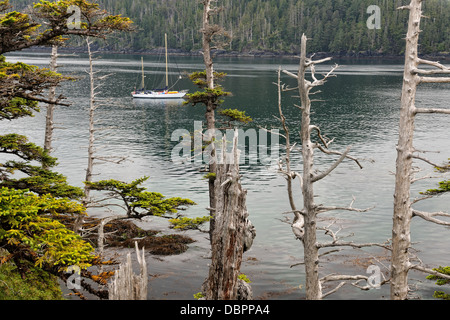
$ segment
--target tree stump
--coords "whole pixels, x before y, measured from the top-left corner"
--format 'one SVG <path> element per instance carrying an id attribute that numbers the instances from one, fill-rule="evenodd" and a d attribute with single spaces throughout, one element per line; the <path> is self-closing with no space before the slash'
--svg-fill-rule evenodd
<path id="1" fill-rule="evenodd" d="M 212 251 L 212 259 L 209 272 L 209 276 L 206 282 L 206 300 L 236 300 L 244 297 L 251 298 L 251 290 L 247 289 L 245 294 L 241 293 L 243 287 L 238 278 L 240 274 L 240 268 L 244 251 L 249 249 L 255 236 L 254 228 L 248 219 L 248 214 L 246 206 L 246 196 L 247 192 L 242 187 L 240 182 L 239 167 L 239 151 L 237 147 L 238 136 L 236 129 L 233 144 L 233 149 L 231 154 L 226 154 L 226 142 L 224 136 L 221 163 L 217 165 L 217 172 L 215 182 L 215 193 L 216 197 L 215 216 L 215 226 L 211 241 Z"/>
<path id="2" fill-rule="evenodd" d="M 140 269 L 140 274 L 138 275 L 134 274 L 131 259 L 131 254 L 128 252 L 126 262 L 121 264 L 118 271 L 116 271 L 113 281 L 109 285 L 109 300 L 147 300 L 148 284 L 148 279 L 147 268 L 145 258 L 145 251 L 142 247 L 142 255 L 140 252 L 136 241 L 136 252 Z"/>

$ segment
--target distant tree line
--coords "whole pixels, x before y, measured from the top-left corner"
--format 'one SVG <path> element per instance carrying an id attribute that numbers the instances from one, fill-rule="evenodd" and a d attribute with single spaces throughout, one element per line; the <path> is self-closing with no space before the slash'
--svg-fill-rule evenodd
<path id="1" fill-rule="evenodd" d="M 224 46 L 224 50 L 237 52 L 264 51 L 298 53 L 301 35 L 305 33 L 310 40 L 309 44 L 311 52 L 342 53 L 359 53 L 399 55 L 403 53 L 407 14 L 404 10 L 396 10 L 403 5 L 402 0 L 325 0 L 321 1 L 305 0 L 222 0 L 217 3 L 223 7 L 215 22 L 228 31 L 231 41 Z M 186 0 L 99 0 L 100 5 L 108 11 L 130 17 L 139 29 L 137 32 L 118 36 L 108 43 L 107 50 L 148 51 L 162 46 L 164 42 L 164 33 L 169 33 L 169 48 L 185 51 L 201 50 L 201 26 L 202 10 L 200 1 Z M 421 53 L 450 52 L 450 2 L 446 0 L 426 0 L 423 5 L 430 18 L 422 19 L 421 49 Z M 371 14 L 366 11 L 370 5 L 377 5 L 381 10 L 381 29 L 369 29 L 366 23 Z M 20 9 L 32 3 L 30 0 L 14 0 L 10 2 Z M 80 39 L 75 39 L 71 44 L 75 44 Z"/>

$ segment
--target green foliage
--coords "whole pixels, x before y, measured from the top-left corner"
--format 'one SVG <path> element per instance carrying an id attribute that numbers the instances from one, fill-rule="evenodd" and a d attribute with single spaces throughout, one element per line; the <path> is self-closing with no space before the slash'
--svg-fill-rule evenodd
<path id="1" fill-rule="evenodd" d="M 436 195 L 444 193 L 450 191 L 450 180 L 447 180 L 439 182 L 439 188 L 435 189 L 430 189 L 425 192 L 421 192 L 421 194 L 432 195 Z M 449 163 L 439 167 L 435 167 L 435 170 L 439 172 L 446 172 L 450 170 L 450 160 Z"/>
<path id="2" fill-rule="evenodd" d="M 36 101 L 58 104 L 65 97 L 61 96 L 50 102 L 44 94 L 48 89 L 59 85 L 62 81 L 70 79 L 52 71 L 46 68 L 40 68 L 19 62 L 9 64 L 1 54 L 20 50 L 34 46 L 41 45 L 59 44 L 68 39 L 62 37 L 72 34 L 104 38 L 108 34 L 118 31 L 130 31 L 134 30 L 131 19 L 116 15 L 108 15 L 106 11 L 101 9 L 98 3 L 81 0 L 70 0 L 48 1 L 43 0 L 34 4 L 30 14 L 14 11 L 6 12 L 9 8 L 8 1 L 0 1 L 0 32 L 1 36 L 0 47 L 0 119 L 14 119 L 24 116 L 31 116 L 32 112 L 39 110 Z M 68 28 L 68 8 L 73 5 L 79 8 L 83 21 L 78 28 Z M 30 4 L 28 0 L 20 6 L 20 0 L 14 3 L 22 9 Z"/>
<path id="3" fill-rule="evenodd" d="M 450 280 L 437 276 L 433 275 L 428 275 L 430 276 L 425 277 L 430 280 L 436 280 L 436 284 L 440 286 L 445 285 L 450 283 Z M 435 291 L 433 297 L 438 298 L 436 299 L 450 300 L 450 295 L 444 292 L 440 291 Z M 443 267 L 440 266 L 439 268 L 435 268 L 432 270 L 448 275 L 450 275 L 450 268 L 449 266 Z"/>
<path id="4" fill-rule="evenodd" d="M 450 280 L 444 279 L 438 276 L 433 275 L 429 275 L 428 277 L 427 275 L 427 279 L 432 280 L 436 280 L 436 284 L 442 286 L 440 285 L 445 285 L 450 283 Z M 450 275 L 450 267 L 441 267 L 441 266 L 439 268 L 435 268 L 432 270 L 448 275 Z"/>
<path id="5" fill-rule="evenodd" d="M 131 19 L 116 15 L 108 15 L 107 11 L 101 9 L 98 3 L 85 0 L 70 0 L 48 1 L 43 0 L 34 4 L 29 14 L 14 11 L 2 14 L 1 11 L 8 11 L 8 1 L 4 1 L 0 3 L 0 32 L 2 35 L 2 41 L 0 45 L 0 54 L 18 50 L 38 45 L 59 44 L 63 41 L 68 40 L 64 36 L 72 34 L 104 38 L 108 34 L 119 31 L 130 31 L 134 30 Z M 75 28 L 69 27 L 68 20 L 70 16 L 67 9 L 71 6 L 75 6 L 80 9 L 81 17 L 81 24 Z M 17 0 L 13 2 L 22 9 L 30 4 L 28 0 L 26 3 Z"/>
<path id="6" fill-rule="evenodd" d="M 14 134 L 9 134 L 0 136 L 0 151 L 4 153 L 13 154 L 27 161 L 37 161 L 48 166 L 54 166 L 56 163 L 56 159 L 48 155 L 44 150 L 44 149 L 28 141 L 28 138 L 22 135 Z"/>
<path id="7" fill-rule="evenodd" d="M 15 254 L 19 252 L 24 252 L 31 256 L 36 266 L 42 268 L 62 270 L 70 265 L 77 265 L 81 268 L 86 268 L 90 266 L 95 258 L 93 254 L 94 250 L 91 245 L 82 240 L 79 236 L 51 217 L 51 215 L 62 213 L 79 214 L 84 214 L 84 207 L 67 199 L 58 199 L 49 195 L 41 196 L 22 190 L 16 190 L 2 187 L 0 191 L 0 246 Z"/>
<path id="8" fill-rule="evenodd" d="M 247 283 L 251 283 L 251 282 L 248 277 L 244 274 L 240 274 L 238 277 L 238 279 L 242 280 Z"/>
<path id="9" fill-rule="evenodd" d="M 132 23 L 131 19 L 122 17 L 119 15 L 106 15 L 105 12 L 100 9 L 100 5 L 97 3 L 84 0 L 69 0 L 49 1 L 41 0 L 40 2 L 35 4 L 34 7 L 38 14 L 52 21 L 61 19 L 63 24 L 66 23 L 65 19 L 60 18 L 66 16 L 69 6 L 75 5 L 79 8 L 82 14 L 82 17 L 86 17 L 86 21 L 81 22 L 80 29 L 85 30 L 99 30 L 105 34 L 112 31 L 129 30 Z"/>
<path id="10" fill-rule="evenodd" d="M 17 118 L 25 116 L 32 116 L 34 111 L 39 111 L 38 105 L 36 101 L 33 101 L 17 97 L 15 97 L 8 101 L 8 103 L 4 105 L 4 107 L 0 109 L 0 118 L 11 120 Z"/>
<path id="11" fill-rule="evenodd" d="M 195 106 L 200 103 L 205 105 L 207 109 L 214 110 L 220 106 L 224 101 L 222 98 L 232 94 L 229 92 L 225 92 L 218 82 L 223 79 L 226 75 L 225 73 L 214 72 L 214 88 L 212 89 L 208 88 L 206 76 L 206 71 L 198 71 L 190 74 L 189 77 L 191 81 L 199 87 L 202 91 L 198 91 L 191 94 L 186 95 L 184 104 L 191 104 Z"/>
<path id="12" fill-rule="evenodd" d="M 71 202 L 67 197 L 78 198 L 83 195 L 82 190 L 68 185 L 64 176 L 49 170 L 56 165 L 56 159 L 49 156 L 43 149 L 28 141 L 26 137 L 14 134 L 0 136 L 0 153 L 14 155 L 20 159 L 7 161 L 0 166 L 0 248 L 6 248 L 20 271 L 22 278 L 30 267 L 25 265 L 29 262 L 42 269 L 59 275 L 68 266 L 76 265 L 83 269 L 100 262 L 93 254 L 93 248 L 81 238 L 58 221 L 53 219 L 52 215 L 61 213 L 84 214 L 85 209 L 76 202 Z M 9 63 L 2 54 L 37 46 L 59 44 L 68 39 L 62 36 L 78 35 L 104 38 L 108 34 L 118 31 L 133 31 L 132 21 L 119 15 L 110 15 L 95 2 L 84 0 L 75 0 L 39 1 L 31 7 L 29 1 L 14 0 L 15 9 L 13 11 L 8 0 L 0 0 L 0 120 L 11 120 L 26 116 L 32 116 L 34 111 L 39 111 L 38 102 L 61 105 L 62 95 L 51 101 L 47 96 L 48 89 L 58 86 L 62 81 L 71 79 L 49 70 L 19 62 Z M 80 9 L 82 22 L 79 27 L 71 28 L 68 23 L 70 5 Z M 13 176 L 17 171 L 27 176 L 17 179 Z M 27 13 L 19 12 L 27 6 Z M 144 198 L 139 200 L 144 203 L 150 199 Z M 175 199 L 170 203 L 175 207 Z"/>
<path id="13" fill-rule="evenodd" d="M 172 219 L 169 220 L 169 221 L 174 229 L 188 230 L 189 229 L 199 229 L 200 225 L 210 221 L 211 217 L 212 216 L 203 216 L 205 217 L 201 217 L 193 218 L 183 217 Z"/>
<path id="14" fill-rule="evenodd" d="M 49 170 L 56 165 L 56 158 L 51 157 L 43 148 L 32 143 L 24 136 L 16 134 L 7 134 L 0 137 L 0 153 L 10 154 L 18 157 L 22 161 L 8 161 L 0 165 L 0 186 L 19 189 L 28 189 L 39 194 L 51 194 L 57 197 L 67 197 L 75 199 L 83 196 L 83 191 L 79 188 L 68 185 L 65 176 Z M 26 177 L 14 179 L 13 174 L 18 171 L 24 173 Z M 40 165 L 34 165 L 33 162 L 36 162 Z"/>
<path id="15" fill-rule="evenodd" d="M 185 104 L 189 104 L 196 105 L 200 103 L 207 104 L 209 103 L 216 108 L 223 102 L 222 98 L 231 94 L 224 91 L 220 86 L 212 89 L 205 88 L 203 92 L 199 91 L 191 94 L 187 94 Z"/>
<path id="16" fill-rule="evenodd" d="M 443 193 L 448 192 L 450 191 L 450 180 L 446 180 L 448 181 L 443 181 L 439 182 L 439 188 L 437 189 L 431 189 L 427 190 L 424 194 L 430 195 L 434 195 Z"/>
<path id="17" fill-rule="evenodd" d="M 447 180 L 439 182 L 439 188 L 435 189 L 430 189 L 425 192 L 420 192 L 420 194 L 431 195 L 436 195 L 444 193 L 450 191 L 450 180 Z M 438 167 L 435 167 L 435 170 L 442 173 L 450 171 L 450 159 L 448 159 L 449 161 L 448 163 Z"/>
<path id="18" fill-rule="evenodd" d="M 29 15 L 15 11 L 13 11 L 2 15 L 0 15 L 0 30 L 4 31 L 8 30 L 15 31 L 21 30 L 21 34 L 18 34 L 16 39 L 29 39 L 31 35 L 35 33 L 39 27 L 39 24 L 33 23 Z M 8 1 L 2 1 L 0 4 L 0 12 L 5 10 L 9 8 Z"/>
<path id="19" fill-rule="evenodd" d="M 95 182 L 85 182 L 88 187 L 92 190 L 103 191 L 107 191 L 109 195 L 124 202 L 125 207 L 128 216 L 138 218 L 149 215 L 158 216 L 163 216 L 168 213 L 177 213 L 181 206 L 194 205 L 196 204 L 191 200 L 178 197 L 166 198 L 161 193 L 146 191 L 146 188 L 139 186 L 149 178 L 147 177 L 143 177 L 128 183 L 112 179 Z"/>
<path id="20" fill-rule="evenodd" d="M 71 79 L 62 76 L 45 68 L 40 68 L 19 62 L 15 63 L 6 62 L 4 56 L 0 56 L 0 120 L 11 120 L 26 116 L 31 116 L 34 111 L 39 111 L 38 104 L 30 98 L 43 99 L 43 92 L 48 89 L 60 83 L 61 81 Z"/>
<path id="21" fill-rule="evenodd" d="M 39 268 L 29 265 L 25 280 L 22 277 L 16 265 L 12 261 L 0 264 L 0 300 L 63 300 L 61 289 L 56 277 L 46 272 Z M 0 251 L 0 260 L 2 259 L 2 255 Z M 4 253 L 5 257 L 8 253 Z"/>
<path id="22" fill-rule="evenodd" d="M 248 123 L 252 121 L 253 121 L 251 117 L 246 115 L 244 111 L 240 111 L 236 109 L 223 109 L 218 112 L 219 114 L 228 118 L 228 123 L 235 121 L 247 124 Z"/>
<path id="23" fill-rule="evenodd" d="M 199 300 L 205 297 L 203 293 L 201 292 L 194 294 L 193 297 L 198 300 Z"/>
<path id="24" fill-rule="evenodd" d="M 442 291 L 435 291 L 433 295 L 434 298 L 439 299 L 446 300 L 450 300 L 450 295 Z"/>
<path id="25" fill-rule="evenodd" d="M 217 179 L 216 178 L 216 173 L 212 173 L 210 172 L 203 176 L 204 179 L 213 180 Z"/>
<path id="26" fill-rule="evenodd" d="M 204 89 L 207 87 L 206 76 L 206 71 L 197 71 L 190 74 L 189 75 L 189 79 L 196 85 L 200 87 L 198 88 Z M 217 82 L 223 79 L 226 75 L 226 73 L 213 72 L 215 82 Z"/>
<path id="27" fill-rule="evenodd" d="M 441 166 L 437 167 L 435 167 L 435 170 L 439 172 L 446 172 L 450 171 L 450 157 L 448 160 L 448 164 L 445 164 Z"/>
<path id="28" fill-rule="evenodd" d="M 0 184 L 2 186 L 18 189 L 28 189 L 41 195 L 50 194 L 56 197 L 65 197 L 73 199 L 78 199 L 83 196 L 83 192 L 81 188 L 75 187 L 68 184 L 65 176 L 59 173 L 48 170 L 38 166 L 32 166 L 24 164 L 12 162 L 7 162 L 8 167 L 13 167 L 21 171 L 30 175 L 30 176 L 24 178 L 3 180 Z"/>

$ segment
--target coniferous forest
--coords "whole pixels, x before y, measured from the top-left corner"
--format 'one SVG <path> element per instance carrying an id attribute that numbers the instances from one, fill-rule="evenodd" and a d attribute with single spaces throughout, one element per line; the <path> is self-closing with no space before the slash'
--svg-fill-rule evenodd
<path id="1" fill-rule="evenodd" d="M 311 52 L 323 52 L 339 54 L 399 55 L 404 53 L 404 31 L 406 26 L 408 13 L 404 10 L 396 10 L 403 4 L 401 0 L 326 0 L 320 1 L 304 0 L 225 0 L 221 2 L 223 7 L 215 22 L 222 26 L 228 33 L 231 40 L 222 47 L 228 52 L 241 53 L 263 51 L 278 53 L 299 53 L 300 36 L 304 33 L 311 39 L 309 44 Z M 108 41 L 107 49 L 117 51 L 142 52 L 161 47 L 164 42 L 164 33 L 169 33 L 169 47 L 187 52 L 200 50 L 201 38 L 200 32 L 202 13 L 200 1 L 188 0 L 99 0 L 100 5 L 108 11 L 131 18 L 139 28 L 136 32 L 123 34 Z M 420 49 L 422 54 L 450 52 L 450 2 L 446 0 L 430 0 L 423 3 L 425 11 L 429 17 L 422 20 L 422 44 Z M 369 5 L 377 5 L 381 10 L 381 29 L 368 29 L 366 23 L 371 14 L 366 12 Z M 10 2 L 19 8 L 30 4 L 30 0 L 15 0 Z M 74 46 L 79 39 L 72 42 Z"/>

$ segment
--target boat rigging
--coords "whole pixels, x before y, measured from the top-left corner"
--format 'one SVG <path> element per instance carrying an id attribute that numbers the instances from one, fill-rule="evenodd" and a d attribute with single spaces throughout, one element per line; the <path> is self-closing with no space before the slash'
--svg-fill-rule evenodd
<path id="1" fill-rule="evenodd" d="M 167 38 L 167 34 L 165 34 L 165 89 L 157 89 L 145 90 L 145 77 L 143 57 L 141 58 L 142 70 L 142 79 L 141 88 L 143 89 L 136 90 L 131 93 L 133 98 L 140 99 L 179 99 L 183 98 L 186 94 L 188 90 L 184 90 L 178 91 L 174 90 L 170 90 L 169 86 L 168 65 L 168 51 Z"/>

